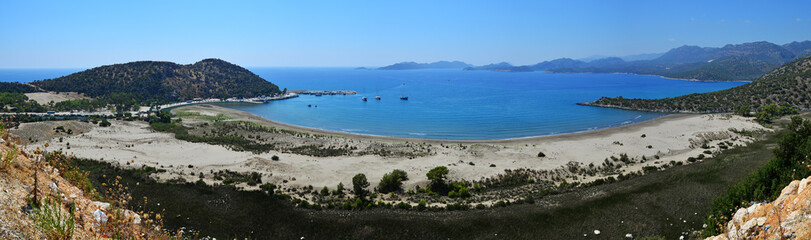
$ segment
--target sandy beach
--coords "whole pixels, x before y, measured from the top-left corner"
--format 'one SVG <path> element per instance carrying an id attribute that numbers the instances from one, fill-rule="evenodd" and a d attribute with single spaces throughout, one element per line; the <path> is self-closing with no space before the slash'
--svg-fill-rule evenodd
<path id="1" fill-rule="evenodd" d="M 502 174 L 507 170 L 521 169 L 559 171 L 566 180 L 585 180 L 589 178 L 565 171 L 567 165 L 575 164 L 583 168 L 601 165 L 610 158 L 625 154 L 636 161 L 619 170 L 626 173 L 636 171 L 645 166 L 657 166 L 673 162 L 685 162 L 690 157 L 696 157 L 706 151 L 719 151 L 718 143 L 725 142 L 732 147 L 756 140 L 731 131 L 771 131 L 750 119 L 726 114 L 675 114 L 644 122 L 618 127 L 578 133 L 539 137 L 502 140 L 456 141 L 369 136 L 313 129 L 274 122 L 249 113 L 213 105 L 196 105 L 176 109 L 172 111 L 196 112 L 205 116 L 224 114 L 230 117 L 229 121 L 250 121 L 266 126 L 314 134 L 308 137 L 273 138 L 278 142 L 286 141 L 290 144 L 311 144 L 316 143 L 365 148 L 379 145 L 383 148 L 421 149 L 419 156 L 380 156 L 375 154 L 317 157 L 274 151 L 259 154 L 231 150 L 223 146 L 177 140 L 172 134 L 153 131 L 144 121 L 112 121 L 112 127 L 99 127 L 88 123 L 72 122 L 67 125 L 78 128 L 75 134 L 62 136 L 50 132 L 51 144 L 49 150 L 61 149 L 78 157 L 103 160 L 136 167 L 146 165 L 168 170 L 157 177 L 164 180 L 180 177 L 190 181 L 196 181 L 200 173 L 207 174 L 221 170 L 263 173 L 263 181 L 289 187 L 313 186 L 317 188 L 324 186 L 332 188 L 340 182 L 350 185 L 352 176 L 363 172 L 374 187 L 384 174 L 396 169 L 406 170 L 410 178 L 405 184 L 406 189 L 427 184 L 426 172 L 435 166 L 448 166 L 451 180 L 477 180 Z M 31 129 L 52 129 L 63 122 L 24 123 L 19 129 L 11 132 L 22 137 L 43 140 L 41 131 L 31 131 Z M 183 124 L 194 124 L 196 119 L 185 116 Z M 29 145 L 29 149 L 41 145 L 42 141 Z M 714 148 L 706 149 L 699 147 L 705 143 Z M 546 157 L 538 157 L 538 152 L 543 152 Z M 280 161 L 273 161 L 272 156 L 278 156 Z M 208 183 L 215 180 L 204 178 Z"/>

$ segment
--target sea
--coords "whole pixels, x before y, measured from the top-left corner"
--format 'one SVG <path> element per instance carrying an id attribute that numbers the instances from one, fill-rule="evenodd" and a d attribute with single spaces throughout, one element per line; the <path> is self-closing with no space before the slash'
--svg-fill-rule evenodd
<path id="1" fill-rule="evenodd" d="M 661 113 L 634 111 L 576 105 L 576 103 L 594 101 L 603 96 L 633 98 L 664 98 L 696 93 L 716 91 L 742 85 L 746 82 L 710 82 L 667 79 L 662 77 L 624 74 L 612 74 L 472 71 L 443 69 L 405 70 L 379 70 L 344 68 L 305 68 L 256 67 L 248 69 L 265 79 L 289 90 L 357 90 L 357 95 L 302 95 L 297 98 L 275 101 L 265 104 L 224 104 L 224 106 L 252 113 L 274 121 L 307 127 L 358 134 L 418 138 L 460 140 L 484 140 L 521 138 L 579 132 L 620 126 L 653 119 L 666 114 Z M 82 69 L 27 69 L 23 70 L 0 69 L 0 81 L 15 81 L 24 82 L 62 76 Z M 408 101 L 399 98 L 408 96 Z M 368 100 L 362 102 L 364 95 Z"/>

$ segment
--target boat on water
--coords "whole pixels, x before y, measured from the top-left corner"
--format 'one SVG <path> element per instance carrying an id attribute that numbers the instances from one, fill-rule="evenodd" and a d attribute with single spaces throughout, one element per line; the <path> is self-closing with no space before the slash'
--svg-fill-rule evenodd
<path id="1" fill-rule="evenodd" d="M 381 97 L 379 96 L 375 96 L 376 101 L 377 100 L 381 100 Z"/>
<path id="2" fill-rule="evenodd" d="M 324 94 L 320 92 L 313 94 L 316 96 L 321 96 Z"/>
<path id="3" fill-rule="evenodd" d="M 363 97 L 362 98 L 363 101 L 367 101 L 367 99 L 365 96 Z"/>
<path id="4" fill-rule="evenodd" d="M 408 100 L 408 97 L 407 96 L 403 96 L 399 98 L 402 100 Z"/>

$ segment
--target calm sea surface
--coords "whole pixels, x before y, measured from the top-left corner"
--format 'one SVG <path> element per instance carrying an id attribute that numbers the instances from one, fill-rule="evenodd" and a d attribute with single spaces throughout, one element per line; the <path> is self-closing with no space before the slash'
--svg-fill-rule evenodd
<path id="1" fill-rule="evenodd" d="M 592 101 L 604 96 L 618 96 L 642 98 L 658 98 L 725 89 L 744 84 L 740 82 L 699 82 L 663 79 L 659 77 L 616 74 L 558 74 L 538 72 L 516 73 L 452 70 L 357 70 L 349 68 L 251 68 L 253 72 L 283 88 L 294 90 L 356 90 L 358 95 L 316 97 L 305 94 L 298 98 L 258 105 L 239 105 L 230 107 L 249 112 L 279 122 L 316 128 L 362 134 L 439 139 L 506 139 L 576 132 L 616 126 L 653 119 L 664 114 L 620 110 L 576 105 L 575 103 Z M 399 96 L 409 96 L 409 101 L 400 100 Z M 367 103 L 361 100 L 362 95 L 368 97 Z M 374 96 L 381 96 L 382 100 L 375 100 Z"/>
<path id="2" fill-rule="evenodd" d="M 373 70 L 357 70 L 350 68 L 249 68 L 253 72 L 283 88 L 294 90 L 355 90 L 360 94 L 343 96 L 315 96 L 303 95 L 297 98 L 257 105 L 253 104 L 225 105 L 233 108 L 253 113 L 274 121 L 315 128 L 353 133 L 390 136 L 441 139 L 507 139 L 584 131 L 623 125 L 653 119 L 664 114 L 581 106 L 574 103 L 592 101 L 604 96 L 634 98 L 661 98 L 693 93 L 719 90 L 745 84 L 741 82 L 698 82 L 664 79 L 659 77 L 616 74 L 558 74 L 538 72 L 516 73 L 452 70 L 405 70 L 395 71 Z M 60 69 L 22 70 L 0 69 L 0 81 L 29 81 L 62 76 L 79 70 Z M 399 96 L 409 96 L 409 101 L 400 100 Z M 361 100 L 362 95 L 368 97 L 367 103 Z M 382 100 L 375 100 L 374 96 L 381 96 Z"/>

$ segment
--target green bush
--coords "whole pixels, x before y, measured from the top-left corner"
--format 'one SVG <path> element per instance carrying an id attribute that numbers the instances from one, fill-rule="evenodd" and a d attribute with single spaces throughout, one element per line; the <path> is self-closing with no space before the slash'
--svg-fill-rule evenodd
<path id="1" fill-rule="evenodd" d="M 35 223 L 49 239 L 64 240 L 72 239 L 74 228 L 74 211 L 72 205 L 66 214 L 62 209 L 62 203 L 57 200 L 53 200 L 45 198 L 40 206 L 34 209 L 31 215 Z"/>
<path id="2" fill-rule="evenodd" d="M 423 199 L 421 200 L 420 200 L 417 206 L 417 210 L 420 210 L 421 211 L 426 209 L 426 205 L 427 205 L 426 201 Z"/>
<path id="3" fill-rule="evenodd" d="M 378 186 L 378 191 L 382 193 L 387 193 L 394 192 L 402 190 L 402 182 L 408 180 L 407 174 L 404 170 L 395 169 L 390 173 L 384 174 Z"/>
<path id="4" fill-rule="evenodd" d="M 806 156 L 811 155 L 811 122 L 795 116 L 787 128 L 791 131 L 781 137 L 778 148 L 773 150 L 775 156 L 767 164 L 748 176 L 745 180 L 734 185 L 723 195 L 719 197 L 713 202 L 710 213 L 704 223 L 708 226 L 704 232 L 705 236 L 716 235 L 722 232 L 722 228 L 735 210 L 752 201 L 772 201 L 778 196 L 784 187 L 794 180 L 798 180 L 811 175 Z"/>
<path id="5" fill-rule="evenodd" d="M 355 175 L 352 180 L 353 184 L 353 189 L 355 193 L 356 196 L 361 197 L 365 197 L 367 193 L 365 188 L 369 187 L 369 183 L 365 175 L 361 173 L 358 173 L 360 174 Z"/>
<path id="6" fill-rule="evenodd" d="M 100 127 L 107 127 L 111 126 L 111 123 L 106 119 L 102 119 L 102 120 L 99 124 Z"/>
<path id="7" fill-rule="evenodd" d="M 431 182 L 429 186 L 430 190 L 434 192 L 441 193 L 447 193 L 447 187 L 445 181 L 446 177 L 449 172 L 448 168 L 444 166 L 438 166 L 429 171 L 426 175 Z"/>

